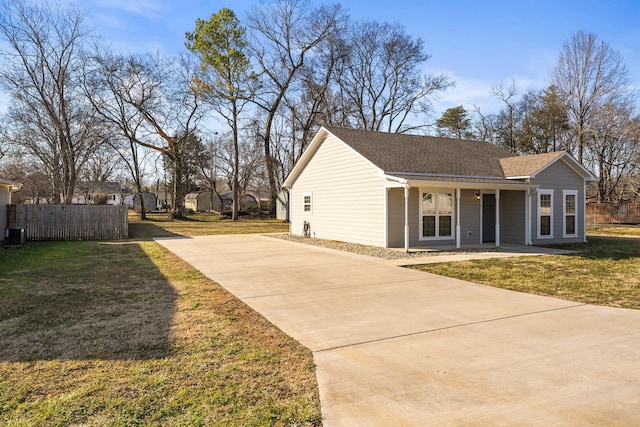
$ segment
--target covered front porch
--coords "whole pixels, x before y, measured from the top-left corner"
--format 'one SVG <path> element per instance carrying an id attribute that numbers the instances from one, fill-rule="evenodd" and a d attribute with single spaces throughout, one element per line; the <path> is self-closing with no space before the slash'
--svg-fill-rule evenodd
<path id="1" fill-rule="evenodd" d="M 386 248 L 399 248 L 405 251 L 455 249 L 499 247 L 505 243 L 520 245 L 532 245 L 531 233 L 532 197 L 535 193 L 536 186 L 520 182 L 487 179 L 482 182 L 457 182 L 414 180 L 407 180 L 389 185 L 386 190 Z"/>

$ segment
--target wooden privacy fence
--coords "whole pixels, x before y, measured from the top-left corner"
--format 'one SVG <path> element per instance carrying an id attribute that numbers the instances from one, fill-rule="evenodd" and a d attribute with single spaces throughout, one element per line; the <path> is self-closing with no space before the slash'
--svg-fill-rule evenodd
<path id="1" fill-rule="evenodd" d="M 107 240 L 128 238 L 128 214 L 126 206 L 101 205 L 53 205 L 31 204 L 9 205 L 8 219 L 9 227 L 25 228 L 25 240 Z"/>
<path id="2" fill-rule="evenodd" d="M 614 224 L 640 224 L 640 203 L 588 203 L 586 207 L 587 220 L 589 223 Z"/>

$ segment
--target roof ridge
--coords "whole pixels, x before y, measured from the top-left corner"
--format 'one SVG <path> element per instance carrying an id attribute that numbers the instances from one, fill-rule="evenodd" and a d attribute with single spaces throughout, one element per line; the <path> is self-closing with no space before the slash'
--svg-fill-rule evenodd
<path id="1" fill-rule="evenodd" d="M 335 127 L 329 126 L 325 130 L 342 141 L 383 171 L 401 171 L 405 173 L 419 173 L 442 174 L 453 176 L 505 176 L 499 161 L 500 158 L 516 156 L 515 154 L 486 141 L 479 141 L 422 135 L 369 131 L 357 129 Z"/>

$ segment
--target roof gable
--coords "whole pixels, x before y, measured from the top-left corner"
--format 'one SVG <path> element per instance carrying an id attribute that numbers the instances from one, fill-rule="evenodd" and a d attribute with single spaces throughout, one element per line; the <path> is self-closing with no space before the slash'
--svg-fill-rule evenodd
<path id="1" fill-rule="evenodd" d="M 506 158 L 500 160 L 504 173 L 505 177 L 510 178 L 533 178 L 553 164 L 558 161 L 562 161 L 584 179 L 590 181 L 596 178 L 570 155 L 564 151 L 558 152 L 552 152 L 534 155 L 530 155 Z"/>
<path id="2" fill-rule="evenodd" d="M 555 161 L 559 157 L 565 153 L 563 152 L 552 152 L 535 155 L 520 156 L 500 159 L 501 166 L 506 177 L 529 177 L 534 175 L 549 164 Z"/>
<path id="3" fill-rule="evenodd" d="M 322 126 L 316 134 L 311 142 L 296 163 L 283 184 L 283 188 L 290 188 L 302 172 L 329 135 L 330 134 L 334 136 L 343 144 L 360 157 L 371 165 L 371 167 L 378 169 L 380 173 L 384 172 L 368 158 L 345 142 L 341 137 L 328 130 L 330 128 Z"/>

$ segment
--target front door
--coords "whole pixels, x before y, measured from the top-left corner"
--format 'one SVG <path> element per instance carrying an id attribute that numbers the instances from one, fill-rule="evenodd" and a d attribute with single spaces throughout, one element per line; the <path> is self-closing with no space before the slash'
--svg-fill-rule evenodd
<path id="1" fill-rule="evenodd" d="M 496 201 L 495 194 L 482 194 L 482 242 L 495 242 L 496 206 Z"/>

